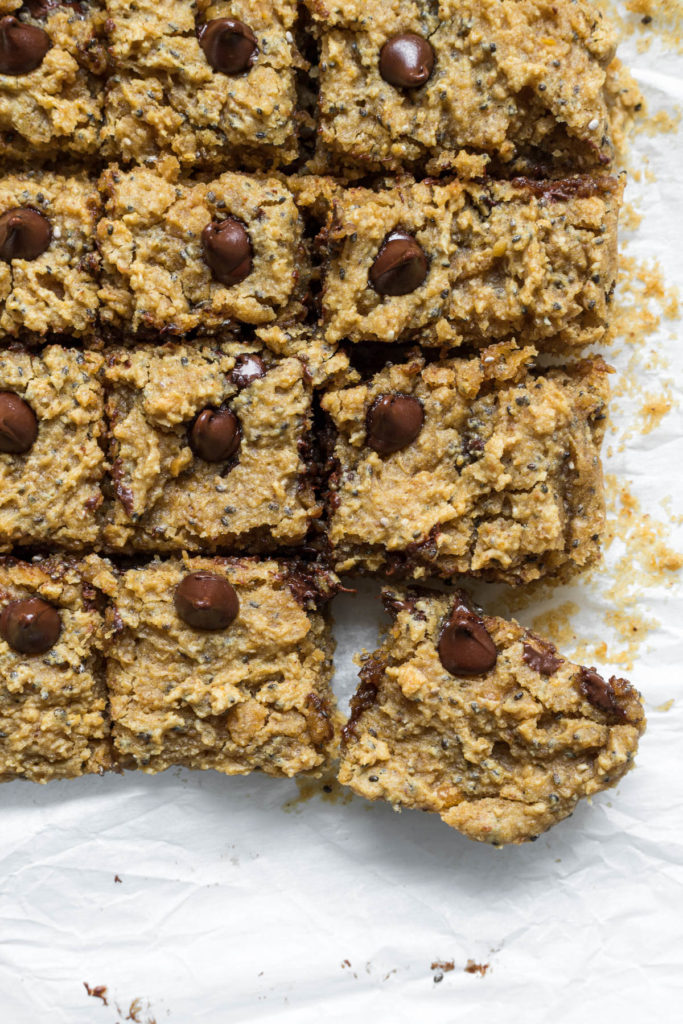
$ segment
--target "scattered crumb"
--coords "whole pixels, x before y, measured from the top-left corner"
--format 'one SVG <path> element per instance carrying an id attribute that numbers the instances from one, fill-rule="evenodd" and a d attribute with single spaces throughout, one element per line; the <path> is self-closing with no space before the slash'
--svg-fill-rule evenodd
<path id="1" fill-rule="evenodd" d="M 638 35 L 637 47 L 640 53 L 647 51 L 656 39 L 661 40 L 664 48 L 683 53 L 683 5 L 680 0 L 628 0 L 620 7 L 612 0 L 597 0 L 599 6 L 606 12 L 621 31 L 622 37 Z"/>
<path id="2" fill-rule="evenodd" d="M 299 812 L 302 804 L 315 797 L 319 797 L 322 801 L 335 805 L 346 805 L 352 801 L 353 795 L 349 789 L 340 785 L 333 773 L 329 772 L 324 774 L 319 778 L 306 777 L 294 779 L 298 790 L 298 795 L 285 802 L 281 808 L 287 812 L 293 811 Z"/>
<path id="3" fill-rule="evenodd" d="M 435 961 L 431 963 L 431 970 L 440 970 L 446 973 L 453 971 L 455 966 L 454 961 L 450 960 L 451 961 Z"/>
<path id="4" fill-rule="evenodd" d="M 666 712 L 670 711 L 673 707 L 675 703 L 675 698 L 672 698 L 667 701 L 655 707 L 654 710 L 657 712 Z"/>
<path id="5" fill-rule="evenodd" d="M 341 965 L 342 969 L 346 968 L 346 967 L 350 968 L 351 967 L 351 963 L 348 959 L 344 959 Z"/>
<path id="6" fill-rule="evenodd" d="M 114 882 L 117 883 L 122 883 L 122 880 L 118 874 L 117 873 L 114 877 Z"/>
<path id="7" fill-rule="evenodd" d="M 156 1019 L 150 1015 L 151 1008 L 149 1002 L 144 1008 L 142 998 L 136 998 L 131 1003 L 125 1020 L 133 1022 L 133 1024 L 156 1024 Z M 144 1018 L 141 1014 L 145 1014 Z"/>
<path id="8" fill-rule="evenodd" d="M 107 990 L 107 986 L 99 985 L 91 987 L 85 981 L 83 984 L 86 990 L 88 996 L 100 999 L 106 1007 L 109 1005 L 106 996 Z"/>
<path id="9" fill-rule="evenodd" d="M 465 972 L 471 974 L 478 974 L 482 977 L 484 977 L 490 968 L 490 964 L 480 964 L 469 958 L 464 969 Z"/>

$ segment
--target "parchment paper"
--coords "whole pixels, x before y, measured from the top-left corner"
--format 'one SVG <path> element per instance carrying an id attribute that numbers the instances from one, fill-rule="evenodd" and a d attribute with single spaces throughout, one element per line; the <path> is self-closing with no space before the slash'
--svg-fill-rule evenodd
<path id="1" fill-rule="evenodd" d="M 153 778 L 138 774 L 49 784 L 14 783 L 0 787 L 0 1021 L 4 1024 L 109 1024 L 126 1019 L 146 1024 L 226 1024 L 230 1022 L 436 1022 L 501 1020 L 561 1024 L 588 1021 L 679 1021 L 683 1009 L 683 591 L 656 581 L 644 589 L 634 573 L 635 609 L 659 623 L 642 646 L 631 676 L 645 695 L 650 723 L 636 770 L 613 792 L 601 796 L 532 845 L 500 851 L 469 842 L 431 816 L 323 793 L 302 800 L 297 782 L 174 771 Z M 642 394 L 618 398 L 607 470 L 629 484 L 644 510 L 669 531 L 668 545 L 683 550 L 683 527 L 674 520 L 683 510 L 683 415 L 679 404 L 647 435 L 636 434 L 620 452 L 619 439 L 640 414 Z M 680 132 L 636 137 L 631 167 L 651 171 L 629 185 L 627 199 L 644 215 L 640 228 L 623 233 L 629 257 L 659 261 L 669 285 L 683 285 L 683 144 Z M 374 584 L 362 584 L 358 596 L 337 599 L 338 692 L 343 702 L 356 684 L 352 653 L 375 644 L 381 617 Z M 608 352 L 607 359 L 623 370 L 630 360 L 644 391 L 656 394 L 668 378 L 678 401 L 683 383 L 683 353 L 678 326 L 665 320 L 634 355 L 633 347 Z M 639 55 L 636 34 L 621 48 L 655 112 L 683 101 L 683 58 L 658 44 Z M 573 601 L 582 608 L 571 620 L 577 638 L 612 643 L 602 619 L 608 608 L 598 580 L 560 591 L 518 614 L 529 624 L 540 609 Z M 610 549 L 604 579 L 623 552 L 617 539 Z M 88 994 L 83 983 L 106 988 L 108 1003 Z M 468 960 L 488 968 L 484 975 L 465 971 Z"/>

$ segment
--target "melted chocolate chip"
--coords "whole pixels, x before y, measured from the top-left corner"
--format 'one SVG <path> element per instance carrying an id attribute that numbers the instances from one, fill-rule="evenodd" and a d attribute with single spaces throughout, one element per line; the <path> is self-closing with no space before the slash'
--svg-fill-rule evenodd
<path id="1" fill-rule="evenodd" d="M 0 259 L 9 262 L 15 259 L 34 260 L 44 253 L 50 244 L 52 235 L 50 223 L 44 215 L 28 207 L 11 209 L 0 215 Z"/>
<path id="2" fill-rule="evenodd" d="M 386 663 L 376 657 L 369 657 L 360 671 L 360 684 L 350 702 L 351 715 L 342 730 L 342 742 L 346 746 L 353 738 L 357 738 L 356 727 L 363 714 L 371 708 L 376 703 L 382 678 L 386 667 Z"/>
<path id="3" fill-rule="evenodd" d="M 190 433 L 190 442 L 193 449 L 198 456 L 208 462 L 222 462 L 232 457 L 238 451 L 241 441 L 241 433 L 239 421 L 235 414 L 229 409 L 205 409 L 197 416 Z"/>
<path id="4" fill-rule="evenodd" d="M 13 602 L 5 607 L 0 618 L 0 636 L 16 651 L 23 654 L 41 654 L 53 647 L 59 638 L 61 631 L 61 621 L 59 613 L 52 605 L 39 598 L 31 598 L 26 600 Z"/>
<path id="5" fill-rule="evenodd" d="M 228 287 L 240 283 L 252 272 L 252 250 L 249 236 L 243 224 L 235 218 L 229 217 L 224 220 L 212 222 L 205 227 L 202 233 L 202 239 L 205 261 L 212 272 L 214 279 Z"/>
<path id="6" fill-rule="evenodd" d="M 15 392 L 0 392 L 0 452 L 15 454 L 22 454 L 28 451 L 33 445 L 37 437 L 38 427 L 36 416 L 30 406 Z"/>
<path id="7" fill-rule="evenodd" d="M 208 22 L 199 29 L 199 41 L 209 63 L 214 70 L 230 75 L 238 75 L 249 71 L 257 60 L 259 49 L 256 37 L 249 26 L 238 20 L 231 18 L 220 18 Z"/>
<path id="8" fill-rule="evenodd" d="M 0 74 L 20 76 L 30 73 L 39 67 L 51 45 L 50 38 L 43 29 L 19 21 L 12 15 L 0 19 Z"/>
<path id="9" fill-rule="evenodd" d="M 442 628 L 438 644 L 439 657 L 444 668 L 452 675 L 483 675 L 495 666 L 497 659 L 497 649 L 481 618 L 467 606 L 463 597 L 459 595 L 456 599 L 451 613 Z"/>
<path id="10" fill-rule="evenodd" d="M 627 681 L 611 677 L 608 683 L 593 667 L 589 668 L 582 667 L 580 673 L 580 689 L 582 694 L 590 704 L 603 711 L 622 719 L 626 717 L 625 712 L 619 705 L 617 695 L 624 696 L 633 689 Z"/>
<path id="11" fill-rule="evenodd" d="M 381 48 L 379 62 L 380 74 L 385 81 L 398 88 L 412 89 L 424 85 L 432 75 L 435 59 L 434 51 L 429 41 L 414 33 L 408 32 L 394 35 Z"/>
<path id="12" fill-rule="evenodd" d="M 231 381 L 237 388 L 242 389 L 248 386 L 265 375 L 267 371 L 266 365 L 261 357 L 253 353 L 246 353 L 237 357 L 234 368 L 231 373 Z"/>
<path id="13" fill-rule="evenodd" d="M 523 646 L 523 661 L 533 670 L 547 677 L 552 676 L 562 664 L 562 659 L 556 657 L 556 648 L 551 644 L 534 637 L 535 647 L 525 642 Z"/>
<path id="14" fill-rule="evenodd" d="M 380 455 L 389 455 L 405 448 L 415 441 L 422 429 L 424 422 L 424 410 L 421 402 L 415 397 L 398 393 L 378 396 L 367 411 L 366 422 L 367 444 Z"/>
<path id="15" fill-rule="evenodd" d="M 369 281 L 374 290 L 382 295 L 399 296 L 407 294 L 418 288 L 425 280 L 428 270 L 428 261 L 423 249 L 412 235 L 402 230 L 395 230 L 387 236 L 369 272 Z"/>
<path id="16" fill-rule="evenodd" d="M 239 610 L 239 602 L 236 592 L 229 582 L 223 577 L 207 571 L 199 571 L 187 575 L 176 588 L 174 596 L 174 605 L 179 618 L 192 628 L 209 631 L 225 629 L 237 617 Z"/>

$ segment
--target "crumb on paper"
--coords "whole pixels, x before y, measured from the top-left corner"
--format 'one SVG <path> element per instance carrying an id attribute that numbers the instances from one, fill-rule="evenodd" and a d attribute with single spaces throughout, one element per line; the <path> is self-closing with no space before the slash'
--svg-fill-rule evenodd
<path id="1" fill-rule="evenodd" d="M 470 974 L 477 974 L 484 977 L 490 968 L 490 963 L 482 964 L 478 963 L 469 958 L 463 971 Z"/>
<path id="2" fill-rule="evenodd" d="M 675 698 L 671 698 L 665 702 L 655 707 L 654 710 L 657 712 L 665 713 L 671 710 L 675 704 Z"/>
<path id="3" fill-rule="evenodd" d="M 300 813 L 302 804 L 316 797 L 327 803 L 335 805 L 347 805 L 353 800 L 353 792 L 339 784 L 333 772 L 327 772 L 318 778 L 308 777 L 301 777 L 294 780 L 298 790 L 298 794 L 285 802 L 282 806 L 283 811 Z"/>
<path id="4" fill-rule="evenodd" d="M 107 986 L 103 985 L 89 986 L 87 982 L 82 982 L 85 988 L 88 996 L 102 1000 L 103 1004 L 107 1007 L 109 1004 L 106 996 L 107 990 Z"/>
<path id="5" fill-rule="evenodd" d="M 598 0 L 598 4 L 619 28 L 622 38 L 637 35 L 637 50 L 645 53 L 656 39 L 660 39 L 667 49 L 683 53 L 683 6 L 680 0 L 629 0 L 618 6 L 614 0 Z"/>
<path id="6" fill-rule="evenodd" d="M 344 959 L 341 964 L 342 969 L 346 968 L 346 967 L 350 968 L 351 967 L 351 963 L 348 959 Z"/>
<path id="7" fill-rule="evenodd" d="M 114 877 L 114 882 L 117 883 L 122 883 L 122 879 L 121 878 L 117 873 Z"/>

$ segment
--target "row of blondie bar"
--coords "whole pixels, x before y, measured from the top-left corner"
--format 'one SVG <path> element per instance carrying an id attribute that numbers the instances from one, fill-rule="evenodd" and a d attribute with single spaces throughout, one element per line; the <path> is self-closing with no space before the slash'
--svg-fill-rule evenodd
<path id="1" fill-rule="evenodd" d="M 363 0 L 334 4 L 320 0 L 67 0 L 0 0 L 0 119 L 0 139 L 6 157 L 34 164 L 65 154 L 96 161 L 99 157 L 143 163 L 171 153 L 187 168 L 288 166 L 317 146 L 312 166 L 362 172 L 426 165 L 431 174 L 445 170 L 461 149 L 482 154 L 513 174 L 541 164 L 585 170 L 611 163 L 624 119 L 638 98 L 614 58 L 615 33 L 589 0 L 558 0 L 553 4 L 522 0 L 414 0 L 399 4 Z"/>
<path id="2" fill-rule="evenodd" d="M 0 338 L 43 338 L 55 332 L 86 340 L 107 329 L 134 335 L 212 333 L 234 324 L 288 323 L 318 315 L 327 341 L 412 341 L 450 348 L 465 342 L 482 345 L 514 335 L 545 350 L 595 343 L 605 336 L 616 275 L 617 226 L 623 183 L 610 176 L 580 176 L 559 180 L 406 180 L 384 188 L 344 188 L 331 178 L 306 176 L 278 179 L 227 172 L 210 181 L 183 180 L 172 157 L 154 169 L 109 167 L 99 179 L 81 173 L 66 177 L 50 172 L 23 172 L 0 177 Z"/>
<path id="3" fill-rule="evenodd" d="M 80 562 L 52 557 L 29 562 L 0 558 L 0 777 L 44 781 L 130 767 L 154 774 L 175 764 L 242 775 L 256 769 L 282 777 L 328 769 L 342 746 L 338 779 L 372 800 L 383 796 L 397 807 L 417 807 L 439 813 L 445 822 L 473 839 L 500 845 L 532 839 L 572 812 L 578 800 L 614 785 L 630 767 L 645 723 L 638 695 L 627 682 L 568 662 L 553 647 L 515 623 L 480 614 L 463 593 L 387 590 L 383 596 L 395 623 L 383 647 L 365 660 L 350 717 L 344 726 L 330 687 L 333 647 L 329 619 L 322 608 L 339 586 L 332 573 L 298 563 L 251 558 L 159 560 L 119 570 L 95 554 Z"/>
<path id="4" fill-rule="evenodd" d="M 416 579 L 434 575 L 447 580 L 465 574 L 517 584 L 564 574 L 597 561 L 605 519 L 600 451 L 606 416 L 609 370 L 599 357 L 544 370 L 537 363 L 535 349 L 510 342 L 490 346 L 469 357 L 428 359 L 416 349 L 385 365 L 353 364 L 354 354 L 328 346 L 310 327 L 264 329 L 266 344 L 215 338 L 191 343 L 171 342 L 89 350 L 53 344 L 39 351 L 15 348 L 0 352 L 0 550 L 29 547 L 130 554 L 136 552 L 263 553 L 309 545 L 337 571 L 383 572 Z"/>

